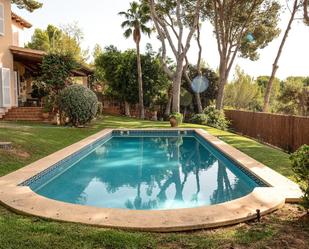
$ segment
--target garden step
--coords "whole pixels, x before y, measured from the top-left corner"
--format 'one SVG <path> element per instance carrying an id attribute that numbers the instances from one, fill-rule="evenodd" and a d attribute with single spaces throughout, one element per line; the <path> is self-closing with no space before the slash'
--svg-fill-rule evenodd
<path id="1" fill-rule="evenodd" d="M 41 111 L 10 111 L 6 113 L 6 115 L 11 114 L 21 114 L 25 113 L 29 114 L 33 114 L 44 113 Z"/>
<path id="2" fill-rule="evenodd" d="M 3 118 L 16 118 L 14 119 L 23 118 L 42 118 L 42 115 L 28 115 L 24 114 L 22 115 L 7 115 Z"/>
<path id="3" fill-rule="evenodd" d="M 32 112 L 41 111 L 44 109 L 30 109 L 32 110 L 24 109 L 12 109 L 8 111 L 15 112 L 26 112 L 24 111 L 29 112 L 27 111 Z"/>
<path id="4" fill-rule="evenodd" d="M 9 112 L 5 115 L 15 114 L 17 115 L 28 114 L 26 115 L 31 114 L 41 114 L 44 112 Z"/>
<path id="5" fill-rule="evenodd" d="M 42 109 L 35 109 L 31 110 L 23 109 L 11 109 L 13 110 L 9 110 L 9 112 L 41 112 L 44 110 Z"/>
<path id="6" fill-rule="evenodd" d="M 13 121 L 19 121 L 17 120 L 24 121 L 42 121 L 44 120 L 42 116 L 43 112 L 43 108 L 39 107 L 15 107 L 11 109 L 2 117 L 4 119 L 2 120 Z"/>
<path id="7" fill-rule="evenodd" d="M 42 112 L 23 112 L 19 113 L 13 112 L 15 113 L 9 113 L 5 115 L 7 116 L 11 116 L 11 115 L 16 116 L 29 115 L 27 116 L 32 115 L 37 116 L 42 115 Z"/>
<path id="8" fill-rule="evenodd" d="M 12 118 L 8 117 L 10 118 L 5 117 L 3 120 L 8 121 L 43 121 L 43 118 L 28 118 L 22 117 L 16 118 Z"/>
<path id="9" fill-rule="evenodd" d="M 12 110 L 21 109 L 31 110 L 44 109 L 41 107 L 12 107 L 11 111 Z"/>

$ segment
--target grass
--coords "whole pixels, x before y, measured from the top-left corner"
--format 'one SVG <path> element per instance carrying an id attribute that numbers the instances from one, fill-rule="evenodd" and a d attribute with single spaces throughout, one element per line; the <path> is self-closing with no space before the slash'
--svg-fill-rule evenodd
<path id="1" fill-rule="evenodd" d="M 0 176 L 11 172 L 69 145 L 80 140 L 105 128 L 166 128 L 170 127 L 169 123 L 165 122 L 142 121 L 136 119 L 113 116 L 108 116 L 95 122 L 90 127 L 83 129 L 61 127 L 57 127 L 49 125 L 22 123 L 0 123 L 0 138 L 4 141 L 11 141 L 18 150 L 16 154 L 9 154 L 0 150 Z M 293 180 L 293 175 L 290 164 L 289 155 L 281 151 L 259 143 L 251 139 L 228 132 L 204 126 L 189 124 L 183 124 L 182 128 L 202 128 L 257 160 L 289 178 Z M 18 151 L 26 152 L 29 156 L 20 157 Z"/>
<path id="2" fill-rule="evenodd" d="M 10 212 L 3 208 L 0 208 L 0 249 L 45 249 L 49 248 L 70 249 L 74 248 L 91 249 L 145 249 L 149 248 L 182 249 L 191 249 L 240 248 L 253 248 L 251 249 L 266 248 L 278 249 L 285 248 L 294 248 L 301 249 L 309 248 L 309 223 L 305 221 L 299 221 L 300 211 L 294 210 L 295 206 L 287 207 L 262 219 L 261 223 L 252 223 L 242 224 L 230 227 L 211 230 L 204 230 L 195 232 L 183 233 L 157 234 L 151 233 L 129 232 L 91 227 L 77 224 L 64 223 L 48 221 L 36 218 L 20 216 Z M 288 217 L 293 213 L 294 217 Z"/>
<path id="3" fill-rule="evenodd" d="M 294 206 L 288 206 L 281 210 L 268 216 L 260 223 L 248 223 L 226 228 L 188 233 L 156 234 L 127 232 L 109 229 L 103 229 L 75 224 L 48 221 L 32 217 L 27 217 L 15 214 L 0 206 L 0 249 L 14 248 L 106 248 L 110 249 L 143 248 L 256 248 L 289 248 L 286 243 L 296 248 L 309 248 L 305 241 L 309 241 L 309 224 L 298 220 L 302 213 Z M 0 123 L 0 138 L 4 141 L 11 141 L 16 149 L 15 153 L 0 152 L 0 176 L 7 174 L 60 149 L 80 140 L 105 128 L 166 128 L 170 125 L 165 122 L 159 122 L 143 121 L 121 117 L 107 116 L 95 122 L 89 127 L 84 129 L 57 127 L 49 125 L 22 123 Z M 245 137 L 203 126 L 185 124 L 181 127 L 202 128 L 213 134 L 252 157 L 290 178 L 293 179 L 288 158 L 288 154 L 261 144 Z M 286 234 L 294 234 L 290 241 L 285 242 Z"/>

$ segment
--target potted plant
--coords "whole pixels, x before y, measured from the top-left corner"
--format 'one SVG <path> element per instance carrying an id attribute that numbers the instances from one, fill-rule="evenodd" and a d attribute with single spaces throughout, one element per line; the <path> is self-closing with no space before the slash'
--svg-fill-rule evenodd
<path id="1" fill-rule="evenodd" d="M 183 120 L 183 115 L 181 113 L 175 112 L 171 114 L 169 118 L 171 126 L 172 127 L 177 127 L 182 124 Z"/>

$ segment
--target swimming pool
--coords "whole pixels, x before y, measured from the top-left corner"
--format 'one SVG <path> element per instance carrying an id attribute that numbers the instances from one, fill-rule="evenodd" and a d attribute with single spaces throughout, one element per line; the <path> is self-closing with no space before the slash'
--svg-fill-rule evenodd
<path id="1" fill-rule="evenodd" d="M 181 231 L 235 224 L 257 218 L 257 209 L 262 216 L 281 207 L 286 202 L 298 202 L 302 194 L 299 186 L 288 179 L 201 129 L 133 130 L 118 130 L 106 129 L 99 132 L 16 171 L 0 178 L 0 204 L 20 213 L 59 221 L 72 222 L 104 227 L 144 231 L 157 231 L 162 232 Z"/>
<path id="2" fill-rule="evenodd" d="M 252 192 L 255 187 L 266 186 L 263 182 L 255 178 L 242 168 L 229 159 L 212 146 L 208 142 L 193 131 L 178 132 L 172 131 L 141 131 L 137 132 L 131 131 L 114 131 L 113 133 L 70 159 L 57 166 L 57 170 L 49 173 L 40 179 L 29 184 L 32 190 L 38 194 L 51 199 L 76 204 L 108 208 L 116 208 L 142 210 L 159 210 L 188 208 L 218 204 L 242 197 Z"/>

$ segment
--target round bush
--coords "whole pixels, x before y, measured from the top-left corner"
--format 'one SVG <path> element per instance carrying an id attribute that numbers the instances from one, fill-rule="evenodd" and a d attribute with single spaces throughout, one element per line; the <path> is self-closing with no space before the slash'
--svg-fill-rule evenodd
<path id="1" fill-rule="evenodd" d="M 73 85 L 67 87 L 59 93 L 59 106 L 60 110 L 66 114 L 72 124 L 76 126 L 83 125 L 89 122 L 96 116 L 98 107 L 98 102 L 97 97 L 94 92 L 87 88 L 81 85 Z"/>

